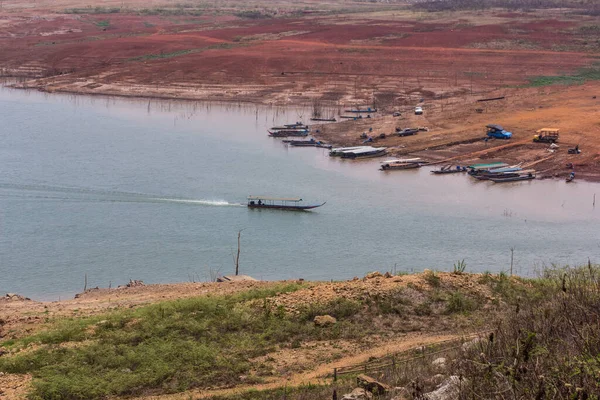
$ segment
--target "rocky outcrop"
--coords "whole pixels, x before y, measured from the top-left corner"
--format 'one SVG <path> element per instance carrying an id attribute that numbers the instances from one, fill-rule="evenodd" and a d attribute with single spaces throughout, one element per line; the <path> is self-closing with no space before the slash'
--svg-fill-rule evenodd
<path id="1" fill-rule="evenodd" d="M 31 301 L 31 299 L 24 296 L 19 295 L 14 293 L 7 293 L 5 296 L 1 297 L 0 296 L 0 301 Z"/>
<path id="2" fill-rule="evenodd" d="M 369 392 L 378 395 L 382 395 L 386 393 L 390 390 L 390 386 L 386 384 L 382 383 L 371 377 L 363 374 L 362 374 L 357 377 L 357 386 L 363 388 Z"/>
<path id="3" fill-rule="evenodd" d="M 436 371 L 442 371 L 445 369 L 446 365 L 446 358 L 442 357 L 439 357 L 432 362 L 432 365 Z"/>
<path id="4" fill-rule="evenodd" d="M 336 324 L 337 322 L 336 318 L 333 317 L 329 315 L 323 315 L 321 316 L 315 316 L 314 321 L 315 325 L 320 326 L 327 326 Z"/>
<path id="5" fill-rule="evenodd" d="M 424 394 L 423 398 L 427 400 L 459 400 L 461 391 L 461 386 L 464 385 L 464 381 L 458 376 L 451 376 L 443 382 L 435 391 Z"/>
<path id="6" fill-rule="evenodd" d="M 347 394 L 345 394 L 342 398 L 342 400 L 368 400 L 373 399 L 373 394 L 369 392 L 362 388 L 355 388 L 351 393 Z"/>

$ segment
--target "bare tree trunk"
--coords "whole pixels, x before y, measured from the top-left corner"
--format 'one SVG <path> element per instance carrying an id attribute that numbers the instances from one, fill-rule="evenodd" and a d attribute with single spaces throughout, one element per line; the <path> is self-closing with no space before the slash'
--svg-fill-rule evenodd
<path id="1" fill-rule="evenodd" d="M 238 233 L 238 243 L 236 259 L 235 266 L 236 266 L 235 271 L 235 272 L 236 277 L 239 273 L 239 265 L 240 249 L 240 245 L 241 231 L 243 230 L 239 230 Z"/>

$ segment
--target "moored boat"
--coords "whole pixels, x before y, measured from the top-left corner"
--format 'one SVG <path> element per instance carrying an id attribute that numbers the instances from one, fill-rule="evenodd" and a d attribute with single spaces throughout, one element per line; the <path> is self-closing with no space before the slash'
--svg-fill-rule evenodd
<path id="1" fill-rule="evenodd" d="M 312 138 L 308 140 L 284 140 L 284 143 L 286 143 L 291 146 L 296 147 L 314 147 L 327 148 L 331 149 L 332 146 Z"/>
<path id="2" fill-rule="evenodd" d="M 509 166 L 510 165 L 504 162 L 493 162 L 491 163 L 484 163 L 467 166 L 468 169 L 472 171 L 476 171 L 490 169 L 505 167 Z"/>
<path id="3" fill-rule="evenodd" d="M 345 110 L 345 112 L 354 113 L 373 113 L 379 111 L 375 108 L 376 109 L 371 109 L 370 107 L 366 109 L 349 109 Z"/>
<path id="4" fill-rule="evenodd" d="M 371 146 L 354 146 L 352 147 L 345 147 L 333 148 L 329 153 L 330 156 L 334 157 L 338 156 L 341 157 L 344 151 L 356 150 L 369 147 Z"/>
<path id="5" fill-rule="evenodd" d="M 531 180 L 536 178 L 536 174 L 535 171 L 523 171 L 519 174 L 515 174 L 503 175 L 496 177 L 492 177 L 488 179 L 495 183 L 514 182 L 516 181 Z"/>
<path id="6" fill-rule="evenodd" d="M 450 166 L 444 166 L 446 167 L 442 167 L 438 170 L 432 170 L 431 173 L 436 174 L 445 174 L 462 173 L 467 172 L 467 167 L 459 166 L 455 166 L 457 167 L 453 168 Z"/>
<path id="7" fill-rule="evenodd" d="M 326 203 L 304 204 L 302 198 L 276 198 L 264 196 L 248 196 L 247 201 L 248 201 L 247 206 L 251 209 L 275 209 L 297 211 L 304 211 L 320 207 Z"/>
<path id="8" fill-rule="evenodd" d="M 514 165 L 509 165 L 497 167 L 485 168 L 473 169 L 469 170 L 468 174 L 475 177 L 479 176 L 502 173 L 517 172 L 522 170 L 521 163 Z"/>
<path id="9" fill-rule="evenodd" d="M 309 129 L 308 125 L 285 125 L 281 126 L 277 126 L 270 128 L 271 131 L 288 130 L 305 129 Z"/>
<path id="10" fill-rule="evenodd" d="M 512 167 L 508 167 L 486 170 L 482 170 L 476 173 L 470 173 L 471 176 L 477 179 L 481 180 L 485 180 L 489 179 L 493 177 L 519 175 L 523 173 L 530 172 L 534 170 L 524 170 L 520 167 L 514 166 Z"/>
<path id="11" fill-rule="evenodd" d="M 420 158 L 413 158 L 409 159 L 394 159 L 388 160 L 381 162 L 380 170 L 384 171 L 391 170 L 397 170 L 414 169 L 419 168 L 426 163 Z"/>
<path id="12" fill-rule="evenodd" d="M 305 127 L 308 125 L 301 123 L 303 122 L 294 122 L 296 123 L 288 124 L 284 124 L 281 126 L 277 127 L 277 126 L 270 129 L 281 129 L 300 128 Z"/>
<path id="13" fill-rule="evenodd" d="M 310 118 L 311 121 L 329 122 L 335 122 L 338 121 L 334 118 Z"/>
<path id="14" fill-rule="evenodd" d="M 297 137 L 308 136 L 310 130 L 306 129 L 285 129 L 283 130 L 268 131 L 270 137 Z"/>
<path id="15" fill-rule="evenodd" d="M 378 148 L 367 146 L 364 148 L 353 150 L 346 151 L 342 152 L 341 157 L 350 159 L 365 158 L 369 158 L 382 156 L 386 154 L 387 148 L 385 147 Z"/>

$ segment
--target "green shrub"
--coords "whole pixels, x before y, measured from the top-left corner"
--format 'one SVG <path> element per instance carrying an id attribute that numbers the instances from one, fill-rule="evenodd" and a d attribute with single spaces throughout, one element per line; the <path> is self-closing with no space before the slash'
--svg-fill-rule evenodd
<path id="1" fill-rule="evenodd" d="M 423 277 L 428 284 L 433 287 L 438 287 L 441 285 L 441 281 L 439 277 L 435 272 L 430 270 L 427 270 L 423 273 Z"/>
<path id="2" fill-rule="evenodd" d="M 477 303 L 473 300 L 469 298 L 464 296 L 462 292 L 457 291 L 452 293 L 451 293 L 447 300 L 446 310 L 445 310 L 447 314 L 460 313 L 465 313 L 473 311 L 477 308 Z"/>
<path id="3" fill-rule="evenodd" d="M 462 259 L 453 265 L 453 273 L 456 274 L 463 274 L 466 268 L 466 263 L 464 259 Z"/>

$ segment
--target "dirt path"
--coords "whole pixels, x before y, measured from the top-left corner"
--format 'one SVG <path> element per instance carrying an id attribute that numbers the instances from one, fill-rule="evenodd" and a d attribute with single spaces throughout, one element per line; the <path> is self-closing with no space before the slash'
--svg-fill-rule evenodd
<path id="1" fill-rule="evenodd" d="M 351 355 L 329 363 L 319 365 L 316 369 L 304 372 L 276 378 L 262 384 L 243 385 L 228 389 L 206 390 L 193 390 L 176 394 L 138 397 L 137 399 L 170 400 L 189 399 L 192 395 L 194 399 L 240 394 L 252 390 L 262 391 L 284 387 L 295 387 L 303 385 L 323 383 L 332 372 L 334 368 L 338 368 L 362 364 L 373 358 L 380 358 L 388 355 L 400 353 L 422 346 L 459 339 L 464 336 L 459 334 L 436 335 L 410 334 L 399 341 L 397 339 L 360 353 Z"/>

